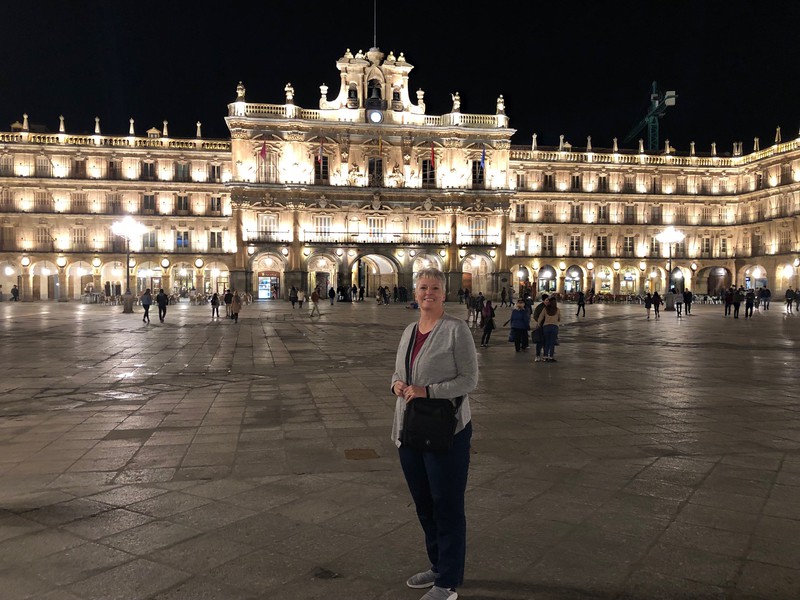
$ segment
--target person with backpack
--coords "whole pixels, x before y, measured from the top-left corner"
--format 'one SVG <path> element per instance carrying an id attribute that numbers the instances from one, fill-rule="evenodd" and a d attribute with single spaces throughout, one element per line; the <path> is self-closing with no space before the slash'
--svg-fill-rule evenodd
<path id="1" fill-rule="evenodd" d="M 541 362 L 544 360 L 542 356 L 542 351 L 544 347 L 544 339 L 542 330 L 538 323 L 538 320 L 542 312 L 547 305 L 548 294 L 542 294 L 541 301 L 533 310 L 532 318 L 534 325 L 533 324 L 532 340 L 535 344 L 535 357 L 534 362 Z"/>
<path id="2" fill-rule="evenodd" d="M 529 329 L 530 331 L 530 315 L 526 309 L 525 304 L 522 300 L 518 300 L 516 306 L 512 311 L 510 319 L 506 323 L 510 322 L 511 330 L 511 339 L 514 343 L 516 352 L 520 352 L 525 348 Z"/>
<path id="3" fill-rule="evenodd" d="M 585 309 L 585 296 L 583 292 L 579 291 L 577 295 L 577 309 L 576 316 L 580 316 L 582 310 L 584 318 L 586 316 Z"/>

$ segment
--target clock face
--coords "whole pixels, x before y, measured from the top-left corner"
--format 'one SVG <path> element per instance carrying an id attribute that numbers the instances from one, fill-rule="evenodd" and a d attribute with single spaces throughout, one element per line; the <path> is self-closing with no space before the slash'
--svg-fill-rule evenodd
<path id="1" fill-rule="evenodd" d="M 383 114 L 379 111 L 370 111 L 368 114 L 368 119 L 373 123 L 377 124 L 382 122 L 383 120 Z"/>

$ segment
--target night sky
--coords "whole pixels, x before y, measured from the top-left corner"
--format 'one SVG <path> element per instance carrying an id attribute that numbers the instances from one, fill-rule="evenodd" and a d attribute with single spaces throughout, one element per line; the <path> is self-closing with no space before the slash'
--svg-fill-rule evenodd
<path id="1" fill-rule="evenodd" d="M 708 152 L 714 140 L 720 153 L 730 153 L 733 141 L 744 141 L 745 152 L 751 151 L 753 136 L 760 136 L 762 148 L 773 143 L 775 127 L 781 125 L 784 142 L 797 136 L 800 125 L 800 47 L 796 41 L 800 7 L 798 0 L 726 1 L 512 2 L 378 1 L 377 42 L 382 51 L 402 52 L 415 68 L 410 75 L 411 99 L 424 88 L 428 115 L 450 111 L 450 92 L 460 91 L 463 113 L 494 113 L 496 96 L 503 93 L 516 144 L 529 145 L 535 131 L 541 146 L 557 146 L 560 133 L 579 150 L 591 134 L 594 148 L 609 148 L 613 137 L 623 138 L 647 111 L 651 81 L 678 93 L 678 100 L 661 121 L 661 146 L 666 137 L 679 152 L 688 151 L 689 141 L 696 140 L 698 152 Z M 339 77 L 334 63 L 347 49 L 368 51 L 373 39 L 373 0 L 341 2 L 129 2 L 49 1 L 4 3 L 4 51 L 0 56 L 0 128 L 5 131 L 27 111 L 31 121 L 57 131 L 59 113 L 65 116 L 68 133 L 91 132 L 99 115 L 103 133 L 127 135 L 129 117 L 135 118 L 137 135 L 168 120 L 171 137 L 194 137 L 196 120 L 202 121 L 204 137 L 227 138 L 224 116 L 240 79 L 245 83 L 249 102 L 283 103 L 283 86 L 290 80 L 296 89 L 295 104 L 318 109 L 320 83 L 329 84 L 329 99 L 337 94 Z"/>

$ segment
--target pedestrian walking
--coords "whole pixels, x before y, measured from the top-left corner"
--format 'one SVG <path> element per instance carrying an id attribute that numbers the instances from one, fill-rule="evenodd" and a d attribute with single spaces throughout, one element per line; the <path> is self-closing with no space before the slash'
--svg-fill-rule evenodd
<path id="1" fill-rule="evenodd" d="M 19 301 L 19 290 L 17 284 L 13 285 L 11 291 L 12 301 Z"/>
<path id="2" fill-rule="evenodd" d="M 792 306 L 796 296 L 796 294 L 790 286 L 786 291 L 785 295 L 786 311 L 788 314 L 792 314 Z"/>
<path id="3" fill-rule="evenodd" d="M 232 301 L 230 307 L 231 313 L 231 317 L 235 323 L 238 323 L 239 314 L 242 308 L 242 299 L 239 295 L 238 291 L 233 293 Z"/>
<path id="4" fill-rule="evenodd" d="M 298 301 L 298 291 L 296 287 L 292 286 L 289 293 L 289 299 L 291 303 L 293 310 L 295 307 L 295 305 Z"/>
<path id="5" fill-rule="evenodd" d="M 558 336 L 560 319 L 560 311 L 557 305 L 557 301 L 555 295 L 548 298 L 547 304 L 539 317 L 537 322 L 542 328 L 542 332 L 544 339 L 544 362 L 556 362 L 554 355 L 554 351 Z"/>
<path id="6" fill-rule="evenodd" d="M 660 319 L 660 307 L 662 303 L 662 300 L 658 292 L 659 291 L 654 291 L 652 298 L 652 304 L 654 312 L 655 319 Z"/>
<path id="7" fill-rule="evenodd" d="M 163 289 L 159 289 L 159 292 L 156 296 L 156 302 L 158 306 L 159 318 L 162 324 L 165 320 L 167 311 L 167 307 L 169 303 L 169 297 L 165 293 Z"/>
<path id="8" fill-rule="evenodd" d="M 495 316 L 495 311 L 492 305 L 491 300 L 487 300 L 483 310 L 483 333 L 481 341 L 481 347 L 488 347 L 492 331 L 495 329 L 495 324 L 494 320 Z"/>
<path id="9" fill-rule="evenodd" d="M 363 301 L 364 300 L 365 292 L 365 286 L 361 285 L 359 289 L 358 298 L 359 301 Z"/>
<path id="10" fill-rule="evenodd" d="M 516 352 L 521 352 L 525 347 L 525 343 L 527 339 L 530 328 L 530 315 L 526 309 L 525 304 L 522 300 L 518 300 L 516 306 L 512 311 L 510 319 L 506 323 L 510 322 L 511 332 L 511 339 L 514 343 Z"/>
<path id="11" fill-rule="evenodd" d="M 650 318 L 650 315 L 651 309 L 653 305 L 653 299 L 652 295 L 648 292 L 645 297 L 644 301 L 644 305 L 646 310 L 647 316 L 647 320 L 651 319 Z"/>
<path id="12" fill-rule="evenodd" d="M 472 426 L 470 418 L 469 395 L 476 387 L 478 379 L 477 357 L 469 329 L 464 322 L 445 313 L 445 276 L 439 269 L 423 269 L 418 275 L 415 299 L 420 307 L 420 320 L 406 328 L 398 346 L 391 390 L 397 396 L 392 438 L 399 449 L 400 463 L 423 530 L 430 568 L 415 574 L 407 580 L 407 586 L 415 589 L 432 588 L 423 596 L 423 600 L 455 600 L 458 596 L 456 589 L 463 581 L 466 550 L 465 494 L 468 475 Z M 442 403 L 443 415 L 454 422 L 453 427 L 439 436 L 423 435 L 413 427 L 419 420 L 405 416 L 414 413 L 416 401 L 435 409 Z M 431 442 L 441 441 L 442 451 L 427 450 Z"/>
<path id="13" fill-rule="evenodd" d="M 683 299 L 685 311 L 686 316 L 691 314 L 691 308 L 693 300 L 693 293 L 688 290 L 684 290 L 683 295 Z"/>
<path id="14" fill-rule="evenodd" d="M 755 301 L 755 293 L 753 289 L 748 289 L 745 294 L 745 318 L 752 318 Z"/>
<path id="15" fill-rule="evenodd" d="M 149 314 L 150 307 L 153 301 L 151 291 L 148 287 L 140 297 L 140 302 L 144 310 L 143 322 L 150 323 Z"/>
<path id="16" fill-rule="evenodd" d="M 585 296 L 583 292 L 579 291 L 577 295 L 577 309 L 576 316 L 580 316 L 582 310 L 584 318 L 586 314 L 585 311 Z"/>
<path id="17" fill-rule="evenodd" d="M 211 299 L 212 315 L 212 320 L 215 316 L 219 319 L 219 311 L 220 299 L 218 293 L 214 293 Z"/>
<path id="18" fill-rule="evenodd" d="M 682 317 L 683 297 L 683 293 L 679 292 L 673 288 L 672 292 L 673 292 L 674 301 L 676 312 L 677 319 Z"/>
<path id="19" fill-rule="evenodd" d="M 514 291 L 513 287 L 509 287 L 508 292 L 508 306 L 510 307 L 514 306 Z"/>
<path id="20" fill-rule="evenodd" d="M 320 296 L 318 290 L 315 288 L 311 295 L 311 302 L 312 308 L 309 316 L 313 318 L 315 311 L 319 317 L 321 315 L 318 304 L 319 304 Z"/>
<path id="21" fill-rule="evenodd" d="M 744 294 L 743 289 L 740 287 L 733 291 L 732 302 L 733 300 L 733 315 L 735 319 L 739 319 L 739 314 L 741 303 L 744 299 Z"/>
<path id="22" fill-rule="evenodd" d="M 233 300 L 234 296 L 230 289 L 227 289 L 224 294 L 223 298 L 225 305 L 226 314 L 226 318 L 231 318 L 231 304 Z"/>
<path id="23" fill-rule="evenodd" d="M 770 303 L 771 297 L 771 292 L 768 287 L 763 287 L 761 293 L 761 303 L 765 310 L 769 310 Z"/>
<path id="24" fill-rule="evenodd" d="M 503 286 L 501 290 L 500 296 L 501 298 L 501 305 L 499 306 L 503 307 L 506 305 L 507 293 L 505 286 Z"/>
<path id="25" fill-rule="evenodd" d="M 303 303 L 305 302 L 306 298 L 305 292 L 302 290 L 298 290 L 297 295 L 297 300 L 299 308 L 300 309 L 304 308 L 303 307 Z"/>
<path id="26" fill-rule="evenodd" d="M 330 305 L 333 306 L 336 295 L 336 293 L 333 287 L 331 285 L 328 295 L 330 301 Z"/>
<path id="27" fill-rule="evenodd" d="M 544 338 L 542 334 L 542 329 L 538 323 L 538 319 L 547 304 L 548 294 L 542 294 L 541 301 L 533 310 L 532 326 L 533 330 L 531 336 L 532 340 L 535 345 L 535 357 L 534 362 L 539 362 L 543 361 L 542 353 L 544 346 Z"/>

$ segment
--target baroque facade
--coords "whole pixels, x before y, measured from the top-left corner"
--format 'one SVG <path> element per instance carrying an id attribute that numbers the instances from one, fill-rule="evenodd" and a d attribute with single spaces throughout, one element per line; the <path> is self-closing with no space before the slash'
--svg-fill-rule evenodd
<path id="1" fill-rule="evenodd" d="M 427 116 L 422 89 L 410 97 L 410 65 L 403 55 L 346 52 L 336 63 L 340 76 L 338 91 L 329 99 L 328 86 L 322 85 L 317 109 L 296 105 L 292 85 L 285 85 L 283 104 L 251 104 L 241 82 L 228 109 L 229 140 L 204 140 L 199 122 L 195 139 L 170 138 L 166 123 L 137 137 L 132 120 L 127 137 L 102 135 L 98 119 L 93 135 L 70 135 L 62 119 L 58 133 L 36 132 L 26 117 L 0 136 L 0 278 L 3 292 L 18 284 L 23 299 L 76 299 L 91 291 L 102 296 L 118 296 L 126 288 L 126 241 L 112 234 L 112 224 L 131 214 L 147 231 L 130 242 L 129 282 L 133 291 L 159 287 L 178 293 L 220 291 L 228 287 L 252 292 L 256 298 L 286 297 L 291 286 L 305 289 L 363 285 L 371 296 L 379 285 L 414 287 L 414 273 L 430 264 L 446 272 L 450 297 L 462 286 L 494 297 L 503 286 L 570 293 L 581 290 L 625 296 L 673 286 L 711 295 L 726 285 L 768 286 L 777 294 L 799 282 L 800 138 L 744 153 L 739 143 L 731 154 L 676 153 L 667 143 L 663 152 L 592 149 L 590 138 L 579 151 L 562 139 L 558 147 L 513 146 L 503 96 L 497 98 L 495 115 L 462 114 L 457 92 L 450 113 Z M 660 244 L 655 237 L 671 224 L 686 236 L 680 243 Z"/>

